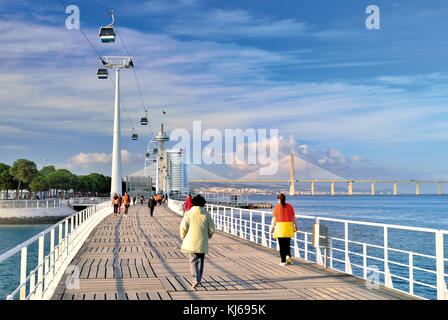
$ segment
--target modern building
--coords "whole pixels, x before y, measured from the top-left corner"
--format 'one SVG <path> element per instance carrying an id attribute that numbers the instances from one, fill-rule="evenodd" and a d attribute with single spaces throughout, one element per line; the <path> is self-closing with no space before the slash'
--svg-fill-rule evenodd
<path id="1" fill-rule="evenodd" d="M 181 149 L 176 150 L 169 150 L 165 151 L 167 168 L 166 180 L 167 186 L 167 190 L 173 192 L 188 193 L 189 189 L 188 183 L 188 179 L 187 166 L 185 162 L 185 152 Z"/>
<path id="2" fill-rule="evenodd" d="M 138 199 L 142 193 L 145 199 L 156 192 L 152 186 L 152 178 L 149 176 L 145 176 L 144 169 L 139 171 L 135 173 L 125 177 L 126 186 L 126 190 L 131 197 L 135 195 Z"/>

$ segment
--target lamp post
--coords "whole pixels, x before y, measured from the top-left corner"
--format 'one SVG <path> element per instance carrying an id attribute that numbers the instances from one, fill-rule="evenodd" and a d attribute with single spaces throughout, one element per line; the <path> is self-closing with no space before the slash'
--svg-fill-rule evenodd
<path id="1" fill-rule="evenodd" d="M 102 62 L 104 66 L 111 69 L 115 69 L 116 73 L 115 88 L 115 101 L 114 118 L 113 141 L 112 163 L 111 186 L 111 191 L 110 195 L 112 198 L 115 193 L 122 194 L 122 185 L 121 162 L 120 133 L 121 133 L 120 126 L 120 104 L 119 81 L 119 70 L 123 68 L 129 68 L 133 67 L 132 57 L 102 57 Z"/>

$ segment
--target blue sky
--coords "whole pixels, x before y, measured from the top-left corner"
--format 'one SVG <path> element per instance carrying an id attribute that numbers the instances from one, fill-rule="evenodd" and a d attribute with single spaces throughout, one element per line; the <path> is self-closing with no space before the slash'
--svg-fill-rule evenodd
<path id="1" fill-rule="evenodd" d="M 191 130 L 193 120 L 201 120 L 205 128 L 278 128 L 285 142 L 281 147 L 284 155 L 291 149 L 307 160 L 341 176 L 355 178 L 446 178 L 448 171 L 446 166 L 448 131 L 448 73 L 446 59 L 448 41 L 446 36 L 448 5 L 443 1 L 361 1 L 211 1 L 189 0 L 163 1 L 107 1 L 108 8 L 114 8 L 120 33 L 134 60 L 145 103 L 154 126 L 159 127 L 162 110 L 166 110 L 167 129 L 184 128 Z M 111 82 L 96 79 L 97 57 L 79 31 L 65 29 L 65 11 L 58 0 L 30 1 L 0 1 L 0 155 L 0 161 L 10 164 L 19 157 L 30 158 L 40 165 L 55 164 L 79 174 L 95 171 L 110 174 L 113 116 L 113 88 Z M 132 71 L 122 71 L 122 96 L 126 109 L 122 117 L 124 160 L 124 175 L 142 168 L 146 146 L 151 136 L 150 129 L 137 125 L 143 111 Z M 102 1 L 62 1 L 80 6 L 81 28 L 101 55 L 124 55 L 125 51 L 120 41 L 103 45 L 98 38 L 98 28 L 110 21 Z M 381 9 L 381 30 L 367 30 L 365 9 L 372 3 Z M 130 134 L 133 125 L 141 137 L 140 141 L 131 141 Z"/>

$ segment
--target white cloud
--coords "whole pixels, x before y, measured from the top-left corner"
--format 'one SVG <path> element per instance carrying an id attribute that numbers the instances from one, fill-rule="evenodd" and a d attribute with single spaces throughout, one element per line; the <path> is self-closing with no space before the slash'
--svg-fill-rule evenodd
<path id="1" fill-rule="evenodd" d="M 70 170 L 79 169 L 94 168 L 100 165 L 106 165 L 110 166 L 112 159 L 112 153 L 86 153 L 82 152 L 69 158 L 65 164 L 60 165 L 60 167 L 64 167 Z M 132 153 L 126 150 L 121 150 L 121 154 L 122 164 L 125 165 L 133 164 L 137 162 L 142 162 L 145 158 L 140 154 L 136 153 Z"/>

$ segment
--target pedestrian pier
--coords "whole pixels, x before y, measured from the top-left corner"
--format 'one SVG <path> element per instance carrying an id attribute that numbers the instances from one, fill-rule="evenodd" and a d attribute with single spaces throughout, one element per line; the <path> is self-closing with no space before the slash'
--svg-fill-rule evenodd
<path id="1" fill-rule="evenodd" d="M 380 285 L 377 289 L 368 289 L 365 280 L 337 271 L 326 269 L 316 264 L 296 257 L 292 257 L 293 264 L 288 266 L 278 266 L 279 256 L 277 251 L 249 241 L 218 229 L 210 242 L 210 252 L 206 256 L 203 282 L 198 288 L 192 288 L 188 259 L 180 250 L 181 240 L 179 234 L 180 216 L 165 206 L 157 207 L 151 219 L 147 206 L 131 206 L 127 217 L 109 214 L 93 228 L 58 282 L 51 299 L 56 300 L 188 300 L 192 299 L 223 300 L 251 299 L 270 300 L 276 299 L 289 300 L 391 300 L 416 299 L 416 297 Z"/>

